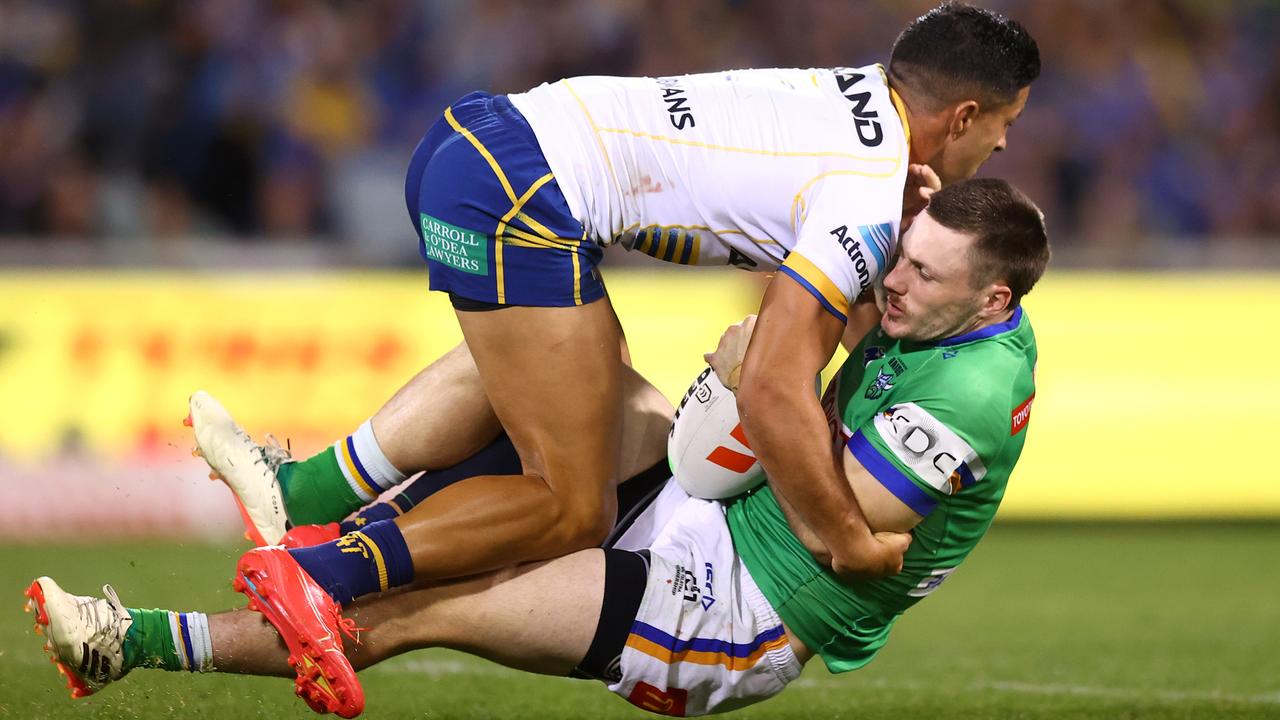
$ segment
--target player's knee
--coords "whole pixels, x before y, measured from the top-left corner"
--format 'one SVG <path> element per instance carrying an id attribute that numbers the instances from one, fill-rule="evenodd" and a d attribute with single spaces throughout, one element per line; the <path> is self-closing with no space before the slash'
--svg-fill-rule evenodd
<path id="1" fill-rule="evenodd" d="M 575 498 L 567 502 L 562 502 L 555 527 L 551 529 L 550 535 L 565 553 L 598 546 L 607 538 L 613 526 L 614 512 L 604 498 L 599 498 L 599 503 L 583 502 L 581 498 Z"/>

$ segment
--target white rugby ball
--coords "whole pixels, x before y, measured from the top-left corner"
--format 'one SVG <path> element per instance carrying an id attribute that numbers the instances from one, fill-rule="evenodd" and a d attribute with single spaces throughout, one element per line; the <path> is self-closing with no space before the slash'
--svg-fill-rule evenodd
<path id="1" fill-rule="evenodd" d="M 723 385 L 709 366 L 695 379 L 678 407 L 669 433 L 668 456 L 672 471 L 678 485 L 691 496 L 706 499 L 726 499 L 753 489 L 765 480 L 765 472 L 748 445 L 741 427 L 734 394 Z"/>

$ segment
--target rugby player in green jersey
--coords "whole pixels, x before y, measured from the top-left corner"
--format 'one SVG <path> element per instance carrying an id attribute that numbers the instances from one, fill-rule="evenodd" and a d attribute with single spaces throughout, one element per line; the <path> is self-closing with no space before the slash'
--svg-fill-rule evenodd
<path id="1" fill-rule="evenodd" d="M 897 262 L 884 280 L 887 305 L 877 327 L 858 344 L 823 396 L 831 431 L 831 456 L 875 532 L 912 533 L 901 575 L 868 581 L 833 571 L 830 551 L 768 485 L 723 502 L 690 498 L 673 479 L 615 545 L 441 585 L 420 585 L 358 601 L 350 607 L 351 621 L 371 628 L 345 650 L 359 668 L 417 647 L 454 647 L 528 672 L 596 678 L 641 708 L 672 715 L 695 715 L 738 708 L 777 694 L 815 654 L 835 673 L 855 669 L 872 659 L 901 613 L 932 592 L 959 566 L 990 525 L 1025 440 L 1034 388 L 1035 339 L 1020 301 L 1040 277 L 1050 256 L 1043 218 L 1032 202 L 1002 180 L 971 180 L 940 190 L 901 241 Z M 280 635 L 250 609 L 211 615 L 127 609 L 108 586 L 105 599 L 68 595 L 49 578 L 39 578 L 27 591 L 50 650 L 79 694 L 91 692 L 139 667 L 293 676 Z M 727 378 L 741 362 L 753 362 L 744 327 L 734 326 L 710 359 L 717 373 Z M 315 696 L 327 686 L 296 681 L 312 708 L 358 714 L 364 699 Z"/>
<path id="2" fill-rule="evenodd" d="M 355 672 L 342 662 L 341 641 L 335 617 L 356 598 L 419 582 L 467 577 L 517 562 L 549 559 L 601 543 L 616 518 L 626 371 L 620 326 L 596 267 L 605 245 L 620 244 L 671 262 L 779 271 L 761 304 L 759 325 L 741 377 L 741 425 L 773 483 L 828 548 L 836 573 L 880 578 L 900 571 L 908 537 L 873 532 L 837 470 L 823 461 L 825 417 L 817 398 L 802 391 L 828 362 L 849 326 L 849 308 L 883 275 L 918 191 L 967 179 L 995 152 L 1002 151 L 1040 70 L 1039 47 L 1018 22 L 959 2 L 945 2 L 911 22 L 895 41 L 886 67 L 733 70 L 668 78 L 574 77 L 501 97 L 475 92 L 452 104 L 426 133 L 409 161 L 404 196 L 434 290 L 448 293 L 467 346 L 406 384 L 368 423 L 302 463 L 253 442 L 207 393 L 192 395 L 190 420 L 200 453 L 235 492 L 261 545 L 276 545 L 288 525 L 337 522 L 419 470 L 437 470 L 476 453 L 504 429 L 520 465 L 514 469 L 477 471 L 405 513 L 305 548 L 259 547 L 240 557 L 235 584 L 284 635 L 302 677 L 357 695 Z"/>

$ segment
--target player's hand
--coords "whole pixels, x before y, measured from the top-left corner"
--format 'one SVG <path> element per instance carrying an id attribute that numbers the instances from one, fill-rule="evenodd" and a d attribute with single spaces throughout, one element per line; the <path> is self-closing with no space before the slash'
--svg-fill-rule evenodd
<path id="1" fill-rule="evenodd" d="M 941 181 L 932 168 L 924 164 L 909 164 L 903 199 L 903 210 L 900 229 L 900 235 L 906 231 L 916 215 L 927 207 L 929 200 L 933 193 L 941 189 Z"/>
<path id="2" fill-rule="evenodd" d="M 854 579 L 875 579 L 892 576 L 901 572 L 903 567 L 903 558 L 912 540 L 910 533 L 878 532 L 870 536 L 870 540 L 860 543 L 855 557 L 847 559 L 835 558 L 832 563 L 832 569 L 838 576 Z"/>
<path id="3" fill-rule="evenodd" d="M 731 391 L 736 391 L 740 382 L 741 365 L 756 323 L 757 315 L 749 315 L 741 322 L 727 328 L 722 335 L 714 352 L 704 354 L 704 359 L 712 368 L 723 385 Z"/>

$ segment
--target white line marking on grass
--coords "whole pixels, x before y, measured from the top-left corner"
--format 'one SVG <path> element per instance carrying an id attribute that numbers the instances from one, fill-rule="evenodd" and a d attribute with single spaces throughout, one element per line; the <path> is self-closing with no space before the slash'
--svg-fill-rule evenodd
<path id="1" fill-rule="evenodd" d="M 967 685 L 959 690 L 974 692 L 989 691 L 1046 695 L 1064 695 L 1164 701 L 1168 702 L 1203 701 L 1232 702 L 1246 704 L 1280 705 L 1280 691 L 1255 694 L 1243 694 L 1214 691 L 1183 691 L 1059 684 L 1047 684 L 1007 681 L 994 681 Z M 924 690 L 938 687 L 926 683 L 877 679 L 865 681 L 850 680 L 844 681 L 830 678 L 802 678 L 791 684 L 796 687 L 830 689 L 839 687 L 852 689 L 856 685 L 899 690 Z"/>

